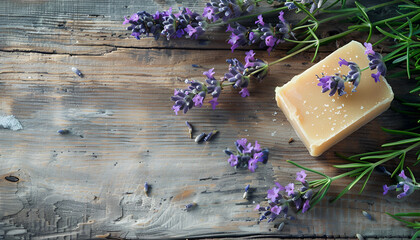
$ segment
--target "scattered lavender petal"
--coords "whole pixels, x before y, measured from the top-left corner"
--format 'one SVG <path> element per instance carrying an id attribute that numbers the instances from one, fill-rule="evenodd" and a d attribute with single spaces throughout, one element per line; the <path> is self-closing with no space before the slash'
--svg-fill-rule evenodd
<path id="1" fill-rule="evenodd" d="M 206 135 L 206 133 L 202 132 L 204 133 L 202 133 L 195 138 L 195 142 L 197 143 L 201 142 Z"/>
<path id="2" fill-rule="evenodd" d="M 148 196 L 149 188 L 150 187 L 148 183 L 146 182 L 145 182 L 144 186 L 144 190 L 143 188 L 145 194 L 147 195 L 145 196 Z"/>
<path id="3" fill-rule="evenodd" d="M 208 134 L 204 139 L 205 143 L 206 142 L 210 141 L 213 137 L 215 135 L 219 132 L 218 130 L 214 130 Z"/>
<path id="4" fill-rule="evenodd" d="M 185 122 L 188 128 L 188 131 L 191 139 L 192 139 L 192 135 L 193 129 L 192 125 L 187 121 Z"/>
<path id="5" fill-rule="evenodd" d="M 195 202 L 191 203 L 190 203 L 186 205 L 185 206 L 185 211 L 189 211 L 193 209 L 197 206 L 197 203 L 193 203 Z"/>
<path id="6" fill-rule="evenodd" d="M 13 182 L 18 182 L 19 180 L 19 178 L 14 176 L 13 176 L 9 175 L 11 176 L 7 176 L 4 178 L 8 181 Z"/>
<path id="7" fill-rule="evenodd" d="M 373 217 L 367 212 L 366 211 L 362 211 L 362 214 L 368 219 L 372 221 L 373 221 Z"/>
<path id="8" fill-rule="evenodd" d="M 281 222 L 278 227 L 277 229 L 278 231 L 282 231 L 284 227 L 285 223 L 283 222 Z"/>
<path id="9" fill-rule="evenodd" d="M 75 67 L 72 67 L 72 69 L 70 69 L 80 77 L 83 78 L 84 76 L 81 72 L 80 70 Z"/>
<path id="10" fill-rule="evenodd" d="M 66 135 L 70 133 L 70 130 L 66 129 L 61 129 L 56 132 L 59 133 L 61 135 Z"/>

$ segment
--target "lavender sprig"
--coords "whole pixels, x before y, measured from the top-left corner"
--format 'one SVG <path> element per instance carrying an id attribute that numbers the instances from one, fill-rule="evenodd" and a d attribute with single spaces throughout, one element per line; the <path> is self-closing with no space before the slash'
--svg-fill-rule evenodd
<path id="1" fill-rule="evenodd" d="M 406 177 L 405 173 L 403 169 L 397 177 L 398 182 L 397 184 L 388 186 L 389 185 L 383 185 L 383 191 L 384 189 L 383 195 L 385 195 L 390 191 L 394 190 L 397 192 L 403 191 L 397 195 L 397 198 L 400 199 L 404 197 L 406 197 L 412 194 L 415 190 L 420 189 L 420 186 L 416 181 L 411 171 L 410 172 L 412 178 Z M 390 172 L 389 175 L 391 175 Z"/>
<path id="2" fill-rule="evenodd" d="M 254 76 L 256 79 L 261 81 L 268 73 L 268 66 L 266 62 L 262 60 L 254 58 L 255 54 L 253 50 L 249 50 L 251 51 L 246 52 L 245 65 L 235 58 L 233 59 L 228 59 L 227 61 L 229 64 L 229 71 L 223 76 L 223 81 L 227 81 L 232 84 L 233 88 L 240 88 L 240 93 L 242 97 L 246 97 L 250 95 L 247 88 L 249 84 L 252 72 L 262 69 L 262 71 L 260 71 L 256 74 Z"/>
<path id="3" fill-rule="evenodd" d="M 168 40 L 176 38 L 180 38 L 184 36 L 190 38 L 197 38 L 205 32 L 205 26 L 206 24 L 203 18 L 198 13 L 194 12 L 187 8 L 180 8 L 180 12 L 176 14 L 172 13 L 172 7 L 167 11 L 159 12 L 158 10 L 154 15 L 143 11 L 135 13 L 129 18 L 125 17 L 123 24 L 132 24 L 126 29 L 131 31 L 133 36 L 138 40 L 142 37 L 152 34 L 156 40 L 159 39 L 160 35 L 164 35 Z"/>
<path id="4" fill-rule="evenodd" d="M 271 189 L 267 191 L 268 206 L 262 208 L 259 204 L 253 209 L 263 212 L 258 220 L 260 222 L 266 219 L 271 222 L 278 218 L 283 218 L 287 219 L 291 217 L 288 214 L 288 210 L 291 204 L 294 205 L 297 210 L 301 210 L 303 214 L 310 209 L 315 190 L 305 179 L 306 178 L 306 174 L 304 170 L 296 173 L 297 177 L 296 176 L 297 183 L 290 183 L 285 186 L 283 186 L 277 182 L 274 182 L 276 186 Z"/>
<path id="5" fill-rule="evenodd" d="M 232 45 L 231 49 L 232 53 L 236 48 L 240 46 L 253 45 L 257 45 L 261 48 L 267 48 L 268 54 L 279 44 L 285 42 L 285 39 L 289 39 L 291 35 L 294 36 L 291 30 L 290 25 L 284 18 L 284 12 L 280 10 L 279 15 L 279 21 L 274 27 L 269 23 L 265 23 L 261 14 L 258 16 L 258 20 L 254 23 L 258 26 L 255 28 L 247 28 L 237 23 L 232 26 L 228 25 L 227 31 L 232 32 L 228 43 Z"/>
<path id="6" fill-rule="evenodd" d="M 341 75 L 337 73 L 331 76 L 327 76 L 323 75 L 322 77 L 317 76 L 319 82 L 317 85 L 322 87 L 322 93 L 330 91 L 329 95 L 332 96 L 336 93 L 340 96 L 347 94 L 344 90 L 345 88 L 345 81 L 353 84 L 352 92 L 356 92 L 356 88 L 357 88 L 361 80 L 362 72 L 370 68 L 372 70 L 376 69 L 378 70 L 376 74 L 371 74 L 372 78 L 377 82 L 380 82 L 379 75 L 385 76 L 386 72 L 386 68 L 385 64 L 382 59 L 382 56 L 378 53 L 373 51 L 371 43 L 364 43 L 366 48 L 365 53 L 370 61 L 368 67 L 362 69 L 354 62 L 349 62 L 344 59 L 340 58 L 338 62 L 340 67 L 344 65 L 350 68 L 350 70 L 347 75 Z"/>
<path id="7" fill-rule="evenodd" d="M 263 162 L 261 163 L 266 164 L 268 160 L 269 150 L 267 149 L 262 149 L 257 140 L 253 147 L 251 142 L 250 144 L 246 138 L 242 138 L 235 141 L 236 151 L 229 150 L 229 148 L 223 151 L 229 156 L 228 162 L 232 167 L 239 168 L 248 168 L 251 172 L 255 172 L 258 167 L 258 162 Z"/>
<path id="8" fill-rule="evenodd" d="M 174 89 L 174 96 L 171 97 L 171 100 L 175 102 L 172 108 L 176 115 L 182 110 L 184 114 L 188 112 L 188 110 L 194 107 L 202 107 L 204 101 L 208 93 L 214 98 L 209 101 L 214 109 L 218 103 L 217 100 L 220 94 L 221 90 L 221 86 L 219 81 L 214 78 L 214 69 L 210 69 L 209 71 L 203 73 L 203 75 L 207 76 L 206 83 L 209 85 L 193 80 L 185 80 L 185 84 L 186 83 L 191 85 L 186 89 Z"/>
<path id="9" fill-rule="evenodd" d="M 205 99 L 209 94 L 213 98 L 209 102 L 214 110 L 218 104 L 218 99 L 224 86 L 231 86 L 242 89 L 239 92 L 243 98 L 250 95 L 247 87 L 248 87 L 250 80 L 253 77 L 260 81 L 268 74 L 268 66 L 265 61 L 255 58 L 253 50 L 248 51 L 250 52 L 246 52 L 245 61 L 245 65 L 235 58 L 233 59 L 228 59 L 227 62 L 230 63 L 229 68 L 229 72 L 225 74 L 221 81 L 216 80 L 214 76 L 215 73 L 213 68 L 208 71 L 203 73 L 207 78 L 204 83 L 194 80 L 185 80 L 185 83 L 191 85 L 186 89 L 175 89 L 174 94 L 171 98 L 174 103 L 172 109 L 178 116 L 178 112 L 182 110 L 184 114 L 194 107 L 202 107 Z"/>
<path id="10" fill-rule="evenodd" d="M 256 5 L 255 0 L 211 0 L 206 6 L 204 9 L 203 16 L 204 17 L 213 22 L 214 22 L 220 19 L 226 23 L 229 19 L 240 17 L 239 16 L 245 15 L 253 11 Z"/>

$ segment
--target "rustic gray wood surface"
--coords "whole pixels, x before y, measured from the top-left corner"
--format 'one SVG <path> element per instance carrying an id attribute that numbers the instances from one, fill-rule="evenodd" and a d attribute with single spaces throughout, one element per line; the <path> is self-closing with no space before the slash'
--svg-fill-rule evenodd
<path id="1" fill-rule="evenodd" d="M 235 90 L 226 89 L 221 97 L 217 110 L 212 110 L 207 106 L 176 117 L 171 109 L 170 97 L 174 88 L 184 88 L 184 78 L 202 79 L 202 72 L 214 67 L 218 78 L 228 69 L 224 59 L 235 57 L 243 59 L 244 49 L 231 53 L 223 28 L 216 28 L 198 41 L 183 40 L 179 41 L 154 40 L 149 38 L 138 41 L 130 37 L 122 24 L 123 16 L 141 10 L 153 12 L 183 5 L 201 11 L 204 2 L 110 0 L 1 0 L 0 5 L 0 115 L 14 115 L 21 123 L 24 129 L 16 131 L 0 128 L 0 239 L 21 239 L 160 238 L 266 237 L 303 238 L 354 238 L 357 232 L 369 238 L 406 239 L 413 233 L 384 214 L 418 210 L 418 192 L 408 199 L 397 200 L 395 196 L 382 196 L 382 185 L 391 181 L 381 176 L 374 174 L 363 194 L 359 195 L 356 188 L 332 205 L 326 199 L 310 212 L 298 215 L 296 220 L 289 221 L 282 232 L 277 232 L 273 223 L 257 223 L 258 213 L 253 211 L 255 204 L 264 202 L 266 192 L 275 182 L 286 183 L 293 180 L 297 169 L 284 161 L 289 159 L 331 175 L 340 173 L 331 165 L 344 162 L 333 155 L 335 151 L 347 154 L 354 154 L 378 149 L 380 145 L 396 137 L 381 132 L 380 126 L 397 129 L 403 128 L 413 120 L 389 110 L 318 158 L 311 157 L 276 104 L 274 98 L 274 88 L 281 85 L 310 66 L 311 52 L 301 54 L 273 67 L 268 77 L 261 83 L 253 83 L 250 88 L 251 96 L 243 100 Z M 268 165 L 261 165 L 255 173 L 230 167 L 222 149 L 233 146 L 235 140 L 244 137 L 258 142 L 271 150 Z M 185 120 L 190 121 L 196 129 L 194 135 L 216 129 L 221 131 L 209 144 L 196 144 L 188 137 Z M 257 50 L 257 57 L 272 61 L 286 54 L 287 45 L 268 54 L 263 50 Z M 408 90 L 405 79 L 389 79 L 397 96 L 403 94 Z M 331 189 L 329 199 L 337 194 L 351 179 L 337 182 Z M 321 49 L 320 58 L 327 55 L 337 47 L 335 42 Z M 251 184 L 252 192 L 248 201 L 241 198 L 246 184 Z M 185 204 L 197 202 L 199 207 L 189 212 L 183 211 Z M 143 186 L 146 181 L 152 186 L 148 197 L 143 193 Z M 85 75 L 81 79 L 70 70 L 75 66 Z M 374 222 L 363 217 L 362 209 L 374 216 Z M 61 135 L 56 132 L 61 129 L 70 129 L 71 135 Z M 11 175 L 18 177 L 18 182 L 6 181 L 5 177 Z M 296 140 L 288 144 L 290 137 Z M 346 44 L 349 38 L 340 41 Z"/>

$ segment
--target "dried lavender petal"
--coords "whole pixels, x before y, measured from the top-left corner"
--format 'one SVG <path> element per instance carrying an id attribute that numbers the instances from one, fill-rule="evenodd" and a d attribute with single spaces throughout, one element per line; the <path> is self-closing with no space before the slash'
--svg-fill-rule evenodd
<path id="1" fill-rule="evenodd" d="M 214 130 L 208 134 L 204 139 L 205 142 L 210 141 L 212 137 L 218 133 L 220 131 L 216 130 Z"/>
<path id="2" fill-rule="evenodd" d="M 145 194 L 147 195 L 145 196 L 148 196 L 149 188 L 150 187 L 148 183 L 146 182 L 145 182 L 144 186 L 144 190 L 143 188 Z"/>
<path id="3" fill-rule="evenodd" d="M 206 135 L 206 133 L 202 132 L 204 133 L 202 133 L 195 138 L 195 142 L 197 143 L 201 142 Z"/>
<path id="4" fill-rule="evenodd" d="M 61 129 L 56 132 L 60 133 L 58 134 L 65 135 L 70 133 L 70 130 L 66 129 Z"/>
<path id="5" fill-rule="evenodd" d="M 188 131 L 191 139 L 192 139 L 192 135 L 193 129 L 192 125 L 187 121 L 185 122 L 188 128 Z"/>
<path id="6" fill-rule="evenodd" d="M 9 175 L 11 176 L 7 176 L 4 178 L 8 181 L 13 182 L 18 182 L 19 180 L 19 178 L 15 176 L 13 176 Z"/>
<path id="7" fill-rule="evenodd" d="M 80 77 L 83 78 L 84 76 L 81 72 L 80 70 L 75 67 L 73 67 L 70 69 Z"/>
<path id="8" fill-rule="evenodd" d="M 195 202 L 191 203 L 190 203 L 186 205 L 185 206 L 185 211 L 189 211 L 193 209 L 197 206 L 197 203 L 193 203 Z"/>
<path id="9" fill-rule="evenodd" d="M 284 227 L 285 223 L 283 222 L 281 222 L 278 227 L 277 229 L 278 231 L 282 231 Z"/>
<path id="10" fill-rule="evenodd" d="M 366 211 L 362 211 L 362 214 L 368 219 L 372 221 L 373 221 L 373 217 L 367 212 Z"/>

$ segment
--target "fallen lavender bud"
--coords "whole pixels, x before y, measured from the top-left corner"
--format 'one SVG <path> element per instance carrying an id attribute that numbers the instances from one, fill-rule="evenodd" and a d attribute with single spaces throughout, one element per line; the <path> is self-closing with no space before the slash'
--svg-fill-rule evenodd
<path id="1" fill-rule="evenodd" d="M 191 140 L 192 138 L 193 128 L 191 124 L 187 121 L 185 122 L 188 128 L 188 130 Z"/>
<path id="2" fill-rule="evenodd" d="M 18 182 L 19 180 L 19 178 L 15 176 L 9 175 L 11 176 L 7 176 L 4 178 L 8 181 L 13 182 Z"/>
<path id="3" fill-rule="evenodd" d="M 66 129 L 60 129 L 62 130 L 58 130 L 57 133 L 59 133 L 61 135 L 65 135 L 70 133 L 70 130 Z"/>
<path id="4" fill-rule="evenodd" d="M 149 190 L 149 186 L 150 187 L 148 183 L 146 182 L 145 181 L 144 188 L 143 189 L 145 194 L 147 195 L 145 196 L 150 196 L 148 194 Z"/>
<path id="5" fill-rule="evenodd" d="M 206 134 L 207 133 L 202 132 L 204 133 L 199 134 L 195 139 L 195 142 L 198 143 L 200 142 L 205 138 Z"/>
<path id="6" fill-rule="evenodd" d="M 362 214 L 368 219 L 372 221 L 373 221 L 373 217 L 367 212 L 366 211 L 362 211 Z"/>
<path id="7" fill-rule="evenodd" d="M 278 227 L 277 229 L 278 231 L 282 231 L 284 227 L 285 223 L 283 222 L 281 222 Z"/>
<path id="8" fill-rule="evenodd" d="M 197 203 L 193 202 L 194 203 L 190 203 L 186 205 L 185 206 L 185 211 L 189 211 L 194 209 L 197 205 Z"/>
<path id="9" fill-rule="evenodd" d="M 80 77 L 83 78 L 84 76 L 81 72 L 80 70 L 75 67 L 72 67 L 71 70 Z"/>
<path id="10" fill-rule="evenodd" d="M 245 191 L 243 195 L 243 199 L 247 199 L 250 186 L 250 184 L 249 184 L 245 187 Z"/>
<path id="11" fill-rule="evenodd" d="M 268 149 L 262 149 L 257 140 L 254 146 L 252 146 L 252 143 L 248 143 L 246 138 L 242 138 L 235 141 L 235 145 L 238 151 L 233 152 L 229 149 L 223 150 L 229 157 L 228 162 L 232 167 L 239 168 L 248 168 L 251 172 L 255 172 L 258 166 L 257 163 L 260 162 L 266 163 L 268 160 Z"/>
<path id="12" fill-rule="evenodd" d="M 207 135 L 204 139 L 205 143 L 206 142 L 210 141 L 213 137 L 215 135 L 219 132 L 218 130 L 214 130 L 212 131 L 208 134 Z"/>

